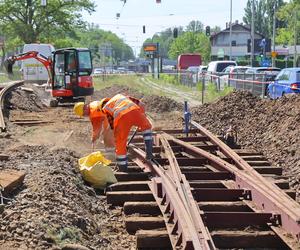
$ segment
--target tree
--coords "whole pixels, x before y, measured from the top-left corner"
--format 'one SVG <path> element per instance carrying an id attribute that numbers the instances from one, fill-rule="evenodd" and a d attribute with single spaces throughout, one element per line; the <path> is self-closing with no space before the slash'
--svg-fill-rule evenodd
<path id="1" fill-rule="evenodd" d="M 297 45 L 300 41 L 300 36 L 298 35 L 300 28 L 300 0 L 293 0 L 279 9 L 277 17 L 278 15 L 279 20 L 286 22 L 286 26 L 285 28 L 281 28 L 278 30 L 278 34 L 276 38 L 276 42 L 283 44 L 294 44 L 296 41 Z"/>
<path id="2" fill-rule="evenodd" d="M 95 4 L 90 0 L 78 0 L 74 1 L 62 0 L 49 0 L 46 7 L 41 6 L 41 0 L 0 0 L 0 26 L 7 35 L 8 31 L 19 37 L 24 43 L 30 43 L 35 42 L 44 37 L 57 37 L 57 31 L 65 31 L 63 32 L 71 31 L 75 26 L 79 26 L 83 24 L 81 11 L 87 11 L 90 13 L 95 10 Z"/>
<path id="3" fill-rule="evenodd" d="M 187 25 L 186 30 L 187 32 L 191 32 L 200 33 L 204 31 L 204 26 L 202 22 L 200 21 L 193 21 L 195 20 L 192 21 Z"/>
<path id="4" fill-rule="evenodd" d="M 210 42 L 209 38 L 203 33 L 185 32 L 185 33 L 172 42 L 169 52 L 169 54 L 170 58 L 177 59 L 178 55 L 182 54 L 183 53 L 200 53 L 202 57 L 203 61 L 208 62 L 210 58 L 210 53 L 211 49 Z"/>
<path id="5" fill-rule="evenodd" d="M 255 23 L 255 31 L 262 34 L 266 37 L 270 37 L 272 36 L 273 28 L 273 20 L 274 12 L 276 11 L 285 4 L 283 0 L 254 0 Z M 244 8 L 245 12 L 243 19 L 244 23 L 250 26 L 251 26 L 252 20 L 252 0 L 248 0 L 245 9 Z"/>

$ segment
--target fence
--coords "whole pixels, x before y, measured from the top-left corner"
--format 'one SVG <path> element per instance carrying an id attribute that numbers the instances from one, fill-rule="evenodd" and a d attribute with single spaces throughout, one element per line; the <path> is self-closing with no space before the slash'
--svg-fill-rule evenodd
<path id="1" fill-rule="evenodd" d="M 263 97 L 267 96 L 267 88 L 269 83 L 274 80 L 277 72 L 275 74 L 265 73 L 250 74 L 242 73 L 231 73 L 230 75 L 222 73 L 214 74 L 204 74 L 194 73 L 186 71 L 182 71 L 178 72 L 169 72 L 165 74 L 176 78 L 177 82 L 183 85 L 190 87 L 195 87 L 200 84 L 204 90 L 209 84 L 214 84 L 217 91 L 222 91 L 227 87 L 231 87 L 238 90 L 245 90 L 250 91 L 253 95 Z"/>

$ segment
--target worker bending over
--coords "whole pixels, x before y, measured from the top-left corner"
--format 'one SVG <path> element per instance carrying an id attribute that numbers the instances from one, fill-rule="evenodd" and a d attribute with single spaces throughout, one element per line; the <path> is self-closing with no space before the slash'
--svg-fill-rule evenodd
<path id="1" fill-rule="evenodd" d="M 113 131 L 115 141 L 116 153 L 116 159 L 119 170 L 126 171 L 128 166 L 127 151 L 127 139 L 130 131 L 133 126 L 137 126 L 139 131 L 143 132 L 143 136 L 145 144 L 146 156 L 147 159 L 152 159 L 153 155 L 152 151 L 153 147 L 152 130 L 152 126 L 145 114 L 144 104 L 139 100 L 132 97 L 128 97 L 118 94 L 111 98 L 105 98 L 100 101 L 96 101 L 89 104 L 79 103 L 75 103 L 74 110 L 75 114 L 82 116 L 89 116 L 93 126 L 93 131 L 92 142 L 94 143 L 101 133 L 102 128 L 107 130 L 109 126 Z"/>
<path id="2" fill-rule="evenodd" d="M 103 135 L 103 139 L 105 146 L 109 147 L 113 147 L 114 146 L 114 142 L 111 137 L 113 137 L 113 134 L 107 119 L 106 115 L 104 115 L 101 109 L 101 102 L 99 101 L 94 101 L 89 104 L 84 104 L 84 102 L 79 102 L 74 105 L 74 110 L 75 114 L 81 117 L 85 116 L 89 116 L 92 126 L 92 138 L 91 138 L 93 146 L 93 150 L 96 140 L 100 137 L 101 133 Z"/>
<path id="3" fill-rule="evenodd" d="M 127 139 L 130 131 L 133 126 L 138 127 L 138 131 L 143 132 L 143 136 L 145 144 L 146 156 L 147 159 L 152 159 L 153 157 L 152 150 L 153 146 L 152 131 L 152 126 L 145 114 L 144 106 L 142 102 L 137 99 L 118 94 L 113 97 L 109 99 L 107 98 L 101 100 L 102 104 L 102 111 L 107 117 L 111 127 L 114 131 L 114 135 L 116 148 L 116 159 L 119 170 L 123 171 L 127 170 L 128 163 L 127 154 Z"/>

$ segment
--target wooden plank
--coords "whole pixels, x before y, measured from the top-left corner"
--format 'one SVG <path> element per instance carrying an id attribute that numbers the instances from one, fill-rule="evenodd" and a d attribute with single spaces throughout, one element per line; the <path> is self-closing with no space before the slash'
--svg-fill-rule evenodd
<path id="1" fill-rule="evenodd" d="M 168 249 L 172 249 L 172 246 L 170 241 L 169 236 L 166 230 L 159 230 L 161 231 L 155 230 L 138 230 L 136 233 L 136 237 L 137 249 L 162 249 L 166 250 Z"/>
<path id="2" fill-rule="evenodd" d="M 0 159 L 1 161 L 5 161 L 9 159 L 9 156 L 8 155 L 0 154 Z"/>
<path id="3" fill-rule="evenodd" d="M 22 185 L 26 174 L 22 171 L 10 170 L 1 170 L 0 173 L 0 184 L 4 190 L 3 193 L 4 195 L 8 195 L 9 194 L 14 190 Z"/>
<path id="4" fill-rule="evenodd" d="M 115 175 L 116 179 L 120 182 L 131 181 L 145 181 L 149 180 L 148 175 L 148 174 L 143 172 L 139 173 L 134 173 L 116 172 Z"/>
<path id="5" fill-rule="evenodd" d="M 125 202 L 124 205 L 124 211 L 125 215 L 140 214 L 146 214 L 154 216 L 161 215 L 161 212 L 156 202 Z"/>
<path id="6" fill-rule="evenodd" d="M 125 218 L 125 225 L 127 232 L 131 234 L 135 234 L 137 230 L 141 230 L 139 229 L 146 230 L 151 230 L 156 229 L 165 228 L 165 222 L 163 218 L 161 217 L 145 217 L 131 216 Z"/>
<path id="7" fill-rule="evenodd" d="M 255 248 L 276 249 L 289 249 L 275 234 L 274 232 L 270 231 L 264 231 L 258 232 L 256 231 L 248 232 L 244 230 L 242 231 L 215 231 L 211 232 L 212 237 L 217 248 L 230 249 L 247 248 L 251 249 Z"/>
<path id="8" fill-rule="evenodd" d="M 115 206 L 122 206 L 125 202 L 130 201 L 155 201 L 153 195 L 151 191 L 127 191 L 129 192 L 121 191 L 115 191 L 117 192 L 112 191 L 106 193 L 107 199 L 107 203 L 111 204 Z"/>
<path id="9" fill-rule="evenodd" d="M 149 184 L 148 186 L 149 181 L 129 181 L 127 182 L 120 182 L 110 185 L 107 189 L 107 191 L 149 191 Z"/>

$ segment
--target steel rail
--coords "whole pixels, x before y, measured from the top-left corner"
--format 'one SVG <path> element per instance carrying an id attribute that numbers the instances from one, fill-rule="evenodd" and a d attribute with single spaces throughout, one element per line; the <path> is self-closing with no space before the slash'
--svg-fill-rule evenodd
<path id="1" fill-rule="evenodd" d="M 207 231 L 199 231 L 199 228 L 196 227 L 189 210 L 187 209 L 186 202 L 178 192 L 178 187 L 175 183 L 172 176 L 169 175 L 168 170 L 164 170 L 161 166 L 145 161 L 145 152 L 136 147 L 132 146 L 128 148 L 131 155 L 131 159 L 141 168 L 146 172 L 150 172 L 153 176 L 150 187 L 165 219 L 167 229 L 174 249 L 196 250 L 201 249 L 209 250 L 216 249 Z"/>
<path id="2" fill-rule="evenodd" d="M 6 124 L 5 124 L 3 112 L 4 108 L 4 100 L 6 95 L 13 89 L 24 84 L 24 81 L 13 81 L 15 82 L 11 82 L 5 87 L 0 91 L 0 128 L 2 132 L 6 131 Z"/>
<path id="3" fill-rule="evenodd" d="M 217 145 L 222 153 L 233 161 L 233 165 L 214 155 L 170 135 L 166 135 L 168 140 L 187 149 L 191 153 L 206 158 L 216 169 L 229 171 L 234 177 L 236 187 L 251 190 L 251 199 L 261 210 L 272 213 L 277 221 L 286 232 L 294 236 L 299 242 L 300 238 L 300 205 L 279 189 L 275 184 L 271 183 L 258 173 L 246 162 L 225 144 L 200 125 L 192 121 L 192 125 L 196 127 L 202 135 L 207 136 L 211 141 Z"/>

